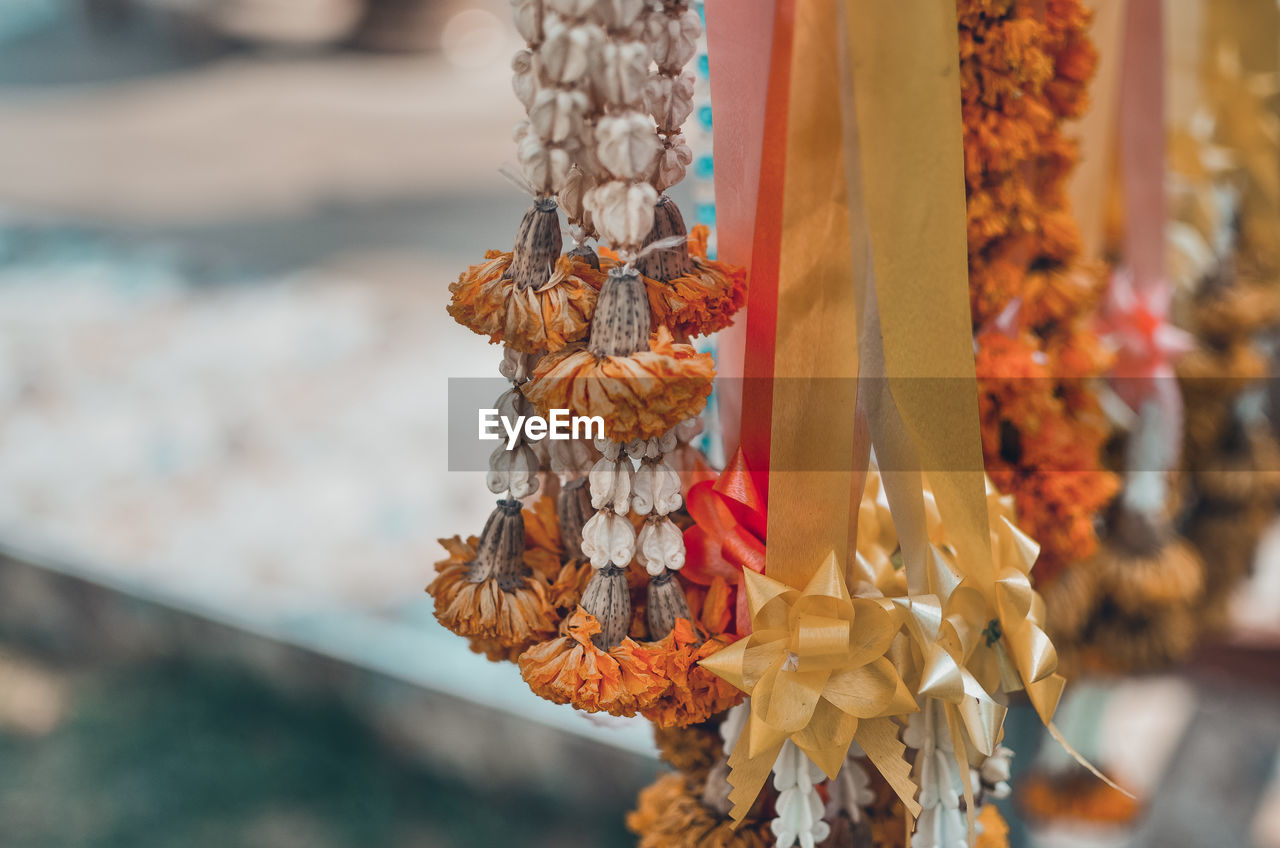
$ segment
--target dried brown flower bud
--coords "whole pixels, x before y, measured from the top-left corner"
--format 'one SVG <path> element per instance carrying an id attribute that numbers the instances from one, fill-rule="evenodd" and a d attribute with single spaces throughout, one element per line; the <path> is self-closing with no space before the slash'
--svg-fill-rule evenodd
<path id="1" fill-rule="evenodd" d="M 643 282 L 635 271 L 616 267 L 611 269 L 597 299 L 596 311 L 593 316 L 588 348 L 600 356 L 627 356 L 649 348 L 650 314 L 647 293 Z"/>
<path id="2" fill-rule="evenodd" d="M 469 568 L 466 578 L 470 583 L 480 583 L 493 577 L 504 591 L 512 591 L 520 586 L 525 572 L 523 557 L 525 542 L 524 523 L 520 501 L 503 499 L 497 502 L 479 537 L 476 557 Z"/>
<path id="3" fill-rule="evenodd" d="M 586 477 L 579 477 L 567 482 L 558 495 L 557 509 L 563 554 L 566 560 L 584 560 L 584 555 L 581 549 L 582 533 L 585 523 L 594 513 L 590 500 Z"/>
<path id="4" fill-rule="evenodd" d="M 539 288 L 549 280 L 562 249 L 562 240 L 559 218 L 555 201 L 549 198 L 538 198 L 522 219 L 515 241 L 511 263 L 507 271 L 507 277 L 514 280 L 521 289 Z"/>
<path id="5" fill-rule="evenodd" d="M 692 620 L 687 600 L 679 582 L 673 578 L 672 572 L 666 571 L 650 581 L 647 592 L 646 612 L 650 639 L 660 640 L 671 632 L 677 620 L 682 618 Z"/>
<path id="6" fill-rule="evenodd" d="M 608 566 L 594 572 L 581 599 L 581 606 L 596 619 L 601 627 L 601 632 L 591 638 L 599 650 L 607 651 L 618 645 L 627 637 L 632 615 L 629 590 L 624 570 L 616 566 Z"/>
<path id="7" fill-rule="evenodd" d="M 636 262 L 637 270 L 647 278 L 667 282 L 692 272 L 693 265 L 689 255 L 687 241 L 682 241 L 678 246 L 654 250 L 640 257 Z M 654 227 L 645 241 L 646 245 L 658 240 L 675 236 L 687 236 L 687 229 L 677 204 L 668 197 L 662 195 L 655 206 Z"/>

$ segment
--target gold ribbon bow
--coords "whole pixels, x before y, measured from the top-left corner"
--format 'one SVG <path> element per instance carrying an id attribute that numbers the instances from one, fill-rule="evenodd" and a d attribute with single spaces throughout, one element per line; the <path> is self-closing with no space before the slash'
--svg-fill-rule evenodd
<path id="1" fill-rule="evenodd" d="M 924 657 L 918 693 L 954 705 L 975 749 L 989 756 L 997 745 L 1006 708 L 994 699 L 993 693 L 1025 690 L 1045 725 L 1050 723 L 1066 680 L 1056 673 L 1057 655 L 1043 627 L 1045 603 L 1031 585 L 1030 572 L 1039 554 L 1039 545 L 1014 524 L 1012 498 L 1000 494 L 987 480 L 987 494 L 992 556 L 996 578 L 993 592 L 982 593 L 955 562 L 955 551 L 940 538 L 928 549 L 928 583 L 931 594 L 893 599 L 907 615 L 908 629 Z"/>
<path id="2" fill-rule="evenodd" d="M 802 591 L 756 572 L 743 571 L 753 630 L 752 634 L 702 661 L 701 665 L 751 696 L 749 720 L 729 759 L 733 819 L 740 822 L 754 801 L 788 738 L 832 779 L 837 775 L 856 736 L 876 764 L 901 762 L 901 742 L 881 724 L 887 717 L 915 711 L 918 707 L 893 663 L 885 655 L 902 625 L 901 618 L 875 601 L 851 597 L 834 553 L 830 553 Z M 903 769 L 890 765 L 900 781 L 910 779 Z"/>

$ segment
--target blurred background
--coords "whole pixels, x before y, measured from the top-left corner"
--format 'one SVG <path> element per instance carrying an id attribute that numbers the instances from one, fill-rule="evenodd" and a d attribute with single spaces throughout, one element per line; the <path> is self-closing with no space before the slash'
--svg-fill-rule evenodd
<path id="1" fill-rule="evenodd" d="M 647 723 L 591 719 L 531 696 L 511 665 L 486 663 L 436 625 L 422 590 L 440 553 L 435 537 L 479 530 L 491 500 L 475 473 L 448 473 L 443 408 L 448 377 L 493 376 L 498 350 L 452 324 L 444 309 L 447 283 L 488 248 L 505 246 L 528 200 L 499 175 L 521 108 L 510 91 L 508 59 L 519 44 L 502 0 L 0 0 L 0 846 L 208 846 L 609 846 L 630 844 L 622 816 L 657 771 Z M 1206 650 L 1184 669 L 1149 679 L 1083 688 L 1063 719 L 1069 736 L 1117 754 L 1127 781 L 1155 797 L 1135 837 L 1132 811 L 1087 828 L 1041 834 L 1041 845 L 1196 845 L 1196 823 L 1223 846 L 1280 847 L 1280 670 L 1275 645 L 1280 573 L 1265 567 L 1240 597 L 1239 614 L 1254 638 Z M 1022 710 L 1011 725 L 1023 763 L 1034 757 L 1033 719 Z M 1274 538 L 1262 558 L 1280 564 Z"/>
<path id="2" fill-rule="evenodd" d="M 443 411 L 447 376 L 496 376 L 497 349 L 455 326 L 444 310 L 448 281 L 512 233 L 528 200 L 499 175 L 521 107 L 510 92 L 508 59 L 518 45 L 505 0 L 3 0 L 0 4 L 0 649 L 0 845 L 23 846 L 627 845 L 621 816 L 656 770 L 646 725 L 596 723 L 530 695 L 513 666 L 488 664 L 435 624 L 424 590 L 440 552 L 435 537 L 478 530 L 492 502 L 477 474 L 448 474 Z"/>

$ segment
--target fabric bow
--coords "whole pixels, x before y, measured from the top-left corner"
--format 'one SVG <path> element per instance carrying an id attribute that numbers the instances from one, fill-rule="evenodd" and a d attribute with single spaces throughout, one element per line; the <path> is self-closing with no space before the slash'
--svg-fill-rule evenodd
<path id="1" fill-rule="evenodd" d="M 832 552 L 802 591 L 749 569 L 742 572 L 753 633 L 703 660 L 701 665 L 751 696 L 749 721 L 729 760 L 733 820 L 741 821 L 760 792 L 785 741 L 789 739 L 831 778 L 836 777 L 856 736 L 872 759 L 904 765 L 895 730 L 886 736 L 874 720 L 915 711 L 917 706 L 897 669 L 885 655 L 902 625 L 901 618 L 876 601 L 851 597 L 841 568 Z M 910 778 L 892 765 L 900 780 Z"/>
<path id="2" fill-rule="evenodd" d="M 695 523 L 685 531 L 686 561 L 681 575 L 695 583 L 709 586 L 718 576 L 736 591 L 735 634 L 745 635 L 751 631 L 750 615 L 742 583 L 744 571 L 763 573 L 765 564 L 766 504 L 750 473 L 740 449 L 717 480 L 700 482 L 690 487 L 686 497 L 687 508 Z"/>
<path id="3" fill-rule="evenodd" d="M 1165 423 L 1165 462 L 1161 467 L 1172 467 L 1180 450 L 1182 410 L 1182 401 L 1176 377 L 1175 363 L 1180 356 L 1194 349 L 1194 338 L 1169 322 L 1168 315 L 1172 294 L 1169 286 L 1159 282 L 1140 284 L 1129 269 L 1119 269 L 1113 275 L 1101 313 L 1099 332 L 1116 350 L 1116 359 L 1110 376 L 1113 390 L 1137 414 L 1148 399 L 1156 400 Z"/>

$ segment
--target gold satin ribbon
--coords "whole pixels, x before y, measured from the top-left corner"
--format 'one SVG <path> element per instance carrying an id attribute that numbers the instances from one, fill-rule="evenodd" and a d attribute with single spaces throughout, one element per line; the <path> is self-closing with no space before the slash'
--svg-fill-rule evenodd
<path id="1" fill-rule="evenodd" d="M 884 763 L 887 778 L 911 785 L 909 771 L 893 766 L 893 759 L 901 760 L 902 746 L 892 725 L 862 722 L 916 711 L 916 705 L 899 672 L 886 655 L 902 624 L 901 618 L 875 601 L 851 597 L 835 553 L 829 553 L 802 591 L 751 570 L 743 571 L 753 633 L 702 661 L 701 665 L 750 695 L 750 718 L 729 759 L 733 821 L 740 822 L 757 797 L 788 738 L 833 780 L 840 771 L 855 737 L 878 766 Z M 919 807 L 907 792 L 908 808 L 918 814 Z"/>
<path id="2" fill-rule="evenodd" d="M 909 468 L 925 468 L 964 571 L 985 594 L 994 590 L 994 570 L 988 537 L 978 399 L 970 315 L 957 18 L 954 0 L 848 0 L 845 27 L 851 79 L 846 80 L 860 133 L 858 146 L 847 158 L 861 163 L 859 177 L 870 245 L 872 282 L 883 344 L 883 364 L 893 404 L 880 405 L 881 421 L 872 423 L 872 432 L 904 434 L 913 455 L 902 456 L 893 441 L 875 442 L 893 507 L 892 477 Z M 919 587 L 925 562 L 919 554 L 907 558 L 909 586 Z M 920 538 L 915 527 L 899 534 L 901 538 Z M 904 505 L 903 516 L 923 514 Z"/>
<path id="3" fill-rule="evenodd" d="M 770 460 L 766 573 L 785 584 L 802 587 L 831 550 L 843 554 L 852 547 L 849 516 L 856 515 L 853 424 L 858 370 L 857 312 L 852 285 L 848 197 L 845 178 L 839 91 L 840 79 L 835 37 L 836 12 L 834 3 L 796 0 L 795 10 L 780 257 Z"/>

